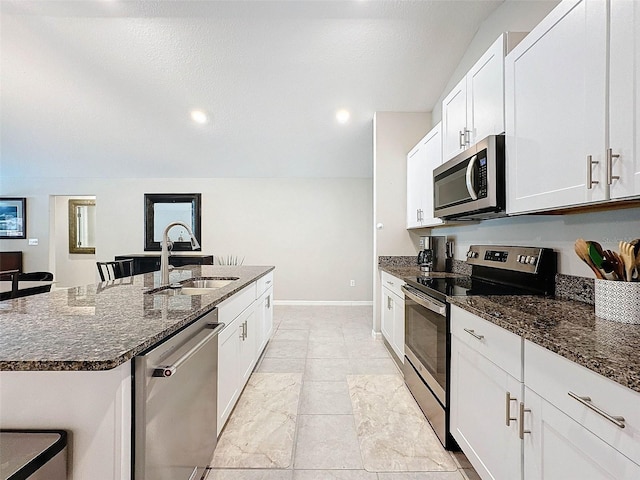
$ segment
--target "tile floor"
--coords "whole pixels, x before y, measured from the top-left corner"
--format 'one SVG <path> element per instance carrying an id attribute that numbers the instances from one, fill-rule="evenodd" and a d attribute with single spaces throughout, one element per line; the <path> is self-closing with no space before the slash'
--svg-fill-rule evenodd
<path id="1" fill-rule="evenodd" d="M 372 307 L 302 306 L 276 306 L 274 313 L 274 332 L 267 348 L 219 439 L 208 480 L 479 480 L 477 475 L 462 453 L 451 454 L 442 448 L 405 386 L 401 374 L 382 342 L 371 336 Z"/>

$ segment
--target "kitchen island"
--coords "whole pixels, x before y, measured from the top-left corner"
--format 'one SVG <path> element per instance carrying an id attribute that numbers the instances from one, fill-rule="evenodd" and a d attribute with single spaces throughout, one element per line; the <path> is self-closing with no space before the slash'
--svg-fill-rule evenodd
<path id="1" fill-rule="evenodd" d="M 275 268 L 268 266 L 190 266 L 173 269 L 170 276 L 171 283 L 198 277 L 238 277 L 228 285 L 201 295 L 185 295 L 166 293 L 146 293 L 159 286 L 159 272 L 129 277 L 93 285 L 57 290 L 50 293 L 0 302 L 0 425 L 4 428 L 56 428 L 71 431 L 71 461 L 69 478 L 79 480 L 88 478 L 121 480 L 131 478 L 132 378 L 132 357 L 152 347 L 212 309 L 232 301 L 249 287 L 261 282 Z"/>

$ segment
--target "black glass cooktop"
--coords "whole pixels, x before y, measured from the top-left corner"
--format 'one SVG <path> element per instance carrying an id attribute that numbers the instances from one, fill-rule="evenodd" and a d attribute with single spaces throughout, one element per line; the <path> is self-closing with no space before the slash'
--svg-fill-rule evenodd
<path id="1" fill-rule="evenodd" d="M 422 276 L 405 278 L 406 282 L 424 293 L 445 302 L 445 296 L 498 295 L 527 295 L 534 293 L 531 291 L 517 286 L 492 282 L 479 278 L 468 276 L 446 277 L 439 277 L 435 278 Z"/>

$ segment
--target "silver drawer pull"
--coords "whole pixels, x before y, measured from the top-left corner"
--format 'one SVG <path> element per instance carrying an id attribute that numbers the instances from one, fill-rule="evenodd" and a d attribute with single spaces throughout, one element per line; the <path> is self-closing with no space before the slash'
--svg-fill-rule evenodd
<path id="1" fill-rule="evenodd" d="M 484 339 L 484 335 L 482 335 L 476 334 L 474 330 L 470 329 L 464 328 L 464 331 L 471 335 L 477 339 L 479 340 L 483 340 Z"/>
<path id="2" fill-rule="evenodd" d="M 505 414 L 506 426 L 510 426 L 510 422 L 513 421 L 517 421 L 517 417 L 511 417 L 511 409 L 510 405 L 512 401 L 513 401 L 517 402 L 517 398 L 513 397 L 511 397 L 510 392 L 506 392 L 505 409 Z"/>
<path id="3" fill-rule="evenodd" d="M 519 438 L 524 441 L 524 435 L 527 434 L 531 434 L 531 430 L 526 430 L 524 427 L 524 414 L 527 413 L 531 413 L 531 409 L 525 408 L 525 404 L 522 402 L 520 402 L 519 407 Z"/>
<path id="4" fill-rule="evenodd" d="M 591 398 L 587 396 L 580 396 L 570 391 L 568 393 L 569 396 L 595 412 L 608 420 L 620 428 L 625 428 L 625 421 L 624 417 L 620 416 L 614 416 L 607 413 L 592 403 L 591 402 Z"/>

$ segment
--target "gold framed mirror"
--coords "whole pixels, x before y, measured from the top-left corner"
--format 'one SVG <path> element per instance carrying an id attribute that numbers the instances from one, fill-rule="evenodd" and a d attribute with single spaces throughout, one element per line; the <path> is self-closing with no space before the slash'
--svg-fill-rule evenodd
<path id="1" fill-rule="evenodd" d="M 69 253 L 80 254 L 95 254 L 95 234 L 96 212 L 96 204 L 94 200 L 69 199 Z"/>

